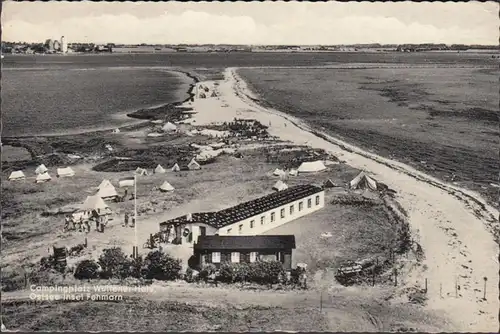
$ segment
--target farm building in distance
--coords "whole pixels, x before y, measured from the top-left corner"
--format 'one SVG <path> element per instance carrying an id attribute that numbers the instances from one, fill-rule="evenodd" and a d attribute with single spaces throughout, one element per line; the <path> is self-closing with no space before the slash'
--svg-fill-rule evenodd
<path id="1" fill-rule="evenodd" d="M 200 236 L 194 246 L 194 255 L 200 267 L 212 262 L 218 268 L 223 262 L 240 263 L 250 263 L 258 261 L 281 261 L 285 270 L 291 270 L 292 262 L 292 250 L 296 248 L 294 235 L 273 235 L 251 236 L 213 236 Z"/>
<path id="2" fill-rule="evenodd" d="M 194 213 L 179 217 L 160 223 L 160 238 L 164 241 L 178 244 L 185 243 L 195 243 L 199 236 L 211 235 L 230 236 L 247 236 L 260 234 L 318 210 L 324 207 L 324 191 L 321 187 L 313 185 L 299 185 L 250 201 L 216 212 Z"/>

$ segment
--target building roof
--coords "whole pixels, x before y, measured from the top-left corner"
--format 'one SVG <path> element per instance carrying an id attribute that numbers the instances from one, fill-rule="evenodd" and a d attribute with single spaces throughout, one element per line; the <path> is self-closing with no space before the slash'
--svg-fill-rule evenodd
<path id="1" fill-rule="evenodd" d="M 268 235 L 246 236 L 222 236 L 214 235 L 212 236 L 199 236 L 197 243 L 193 245 L 195 250 L 247 250 L 270 249 L 295 249 L 295 235 Z"/>
<path id="2" fill-rule="evenodd" d="M 310 196 L 323 190 L 321 187 L 313 185 L 298 185 L 257 199 L 242 203 L 238 205 L 217 212 L 195 213 L 192 214 L 192 222 L 203 223 L 218 229 L 260 214 L 294 201 Z M 173 223 L 179 224 L 189 223 L 184 215 L 166 222 L 166 224 Z"/>

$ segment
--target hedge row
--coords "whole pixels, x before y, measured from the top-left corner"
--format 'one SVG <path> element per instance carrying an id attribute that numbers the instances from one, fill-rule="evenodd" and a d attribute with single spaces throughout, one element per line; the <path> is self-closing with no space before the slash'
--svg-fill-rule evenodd
<path id="1" fill-rule="evenodd" d="M 212 263 L 203 267 L 198 275 L 199 279 L 206 279 L 212 275 L 215 275 L 216 280 L 226 283 L 245 282 L 251 282 L 261 284 L 275 284 L 286 278 L 286 274 L 281 263 L 277 261 L 267 262 L 260 262 L 249 263 L 222 263 L 218 271 Z"/>
<path id="2" fill-rule="evenodd" d="M 158 250 L 148 254 L 144 259 L 140 256 L 136 258 L 127 257 L 120 248 L 112 248 L 110 249 L 105 249 L 99 258 L 97 262 L 93 260 L 83 260 L 77 266 L 74 273 L 74 277 L 78 279 L 113 278 L 119 278 L 123 279 L 129 277 L 161 280 L 174 280 L 180 277 L 181 268 L 181 260 L 172 258 L 171 256 Z"/>

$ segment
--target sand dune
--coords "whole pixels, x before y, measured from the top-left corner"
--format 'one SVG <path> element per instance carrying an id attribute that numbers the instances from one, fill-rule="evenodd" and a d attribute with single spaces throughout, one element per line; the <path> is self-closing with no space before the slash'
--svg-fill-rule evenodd
<path id="1" fill-rule="evenodd" d="M 336 155 L 353 167 L 366 170 L 372 176 L 398 192 L 398 200 L 408 213 L 414 240 L 421 245 L 425 253 L 424 265 L 411 271 L 402 281 L 405 286 L 423 286 L 426 278 L 428 282 L 428 308 L 446 311 L 452 321 L 464 330 L 471 331 L 498 331 L 499 292 L 498 285 L 498 246 L 493 235 L 498 232 L 498 212 L 490 206 L 477 194 L 442 182 L 401 163 L 380 157 L 320 132 L 312 129 L 298 119 L 271 109 L 264 108 L 257 103 L 258 98 L 248 88 L 246 84 L 237 74 L 234 68 L 225 70 L 225 77 L 216 88 L 221 96 L 217 98 L 195 99 L 191 105 L 198 113 L 194 116 L 196 125 L 200 125 L 231 120 L 236 117 L 241 118 L 253 118 L 270 127 L 270 134 L 298 144 L 306 144 L 316 148 L 322 148 Z M 486 285 L 487 299 L 483 301 L 484 277 L 487 277 Z M 213 87 L 213 82 L 205 82 L 204 86 Z"/>

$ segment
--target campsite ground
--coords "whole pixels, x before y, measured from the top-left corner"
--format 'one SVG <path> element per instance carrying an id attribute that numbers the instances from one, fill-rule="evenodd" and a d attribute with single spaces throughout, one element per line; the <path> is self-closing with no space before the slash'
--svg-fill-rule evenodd
<path id="1" fill-rule="evenodd" d="M 459 233 L 460 238 L 469 245 L 470 258 L 477 264 L 481 254 L 492 255 L 491 244 L 477 224 L 483 223 L 468 211 L 463 203 L 454 199 L 442 188 L 412 179 L 394 166 L 388 167 L 342 146 L 336 146 L 303 127 L 299 122 L 256 106 L 233 70 L 227 70 L 219 89 L 221 98 L 195 99 L 194 104 L 196 125 L 202 127 L 218 121 L 229 121 L 236 117 L 254 118 L 269 126 L 271 134 L 291 142 L 326 148 L 340 159 L 349 162 L 330 166 L 328 171 L 290 179 L 288 183 L 325 181 L 326 177 L 343 186 L 359 172 L 349 165 L 375 172 L 376 178 L 394 187 L 410 216 L 412 223 L 428 233 L 423 235 L 424 251 L 428 257 L 426 265 L 416 268 L 414 259 L 404 257 L 400 262 L 402 286 L 395 289 L 379 283 L 374 287 L 361 286 L 346 288 L 337 285 L 326 268 L 345 260 L 354 260 L 360 257 L 383 256 L 394 237 L 394 231 L 377 206 L 343 206 L 330 204 L 330 200 L 344 190 L 328 190 L 326 208 L 267 233 L 295 233 L 297 238 L 296 259 L 311 264 L 311 289 L 303 292 L 261 291 L 247 291 L 226 287 L 214 288 L 189 286 L 160 289 L 162 284 L 156 282 L 153 298 L 184 302 L 179 307 L 142 297 L 140 301 L 121 303 L 73 303 L 61 310 L 57 303 L 46 305 L 45 312 L 39 312 L 39 306 L 8 304 L 9 296 L 26 295 L 26 291 L 13 292 L 1 298 L 10 311 L 9 315 L 14 321 L 2 320 L 12 328 L 75 329 L 83 330 L 86 323 L 55 319 L 84 319 L 102 309 L 110 330 L 118 330 L 129 324 L 130 314 L 139 310 L 142 302 L 149 314 L 130 326 L 186 330 L 210 329 L 213 324 L 224 330 L 280 329 L 311 330 L 393 330 L 413 328 L 424 331 L 438 331 L 471 328 L 491 328 L 494 304 L 491 299 L 481 304 L 473 296 L 477 284 L 463 289 L 464 298 L 438 300 L 435 284 L 430 286 L 431 305 L 423 309 L 416 305 L 409 305 L 404 290 L 423 283 L 424 267 L 430 267 L 431 282 L 438 282 L 440 264 L 453 274 L 463 262 L 448 260 L 458 253 L 436 227 L 428 226 L 427 220 L 440 226 L 443 220 L 452 219 L 460 233 L 466 219 L 473 234 L 486 242 L 476 249 L 464 235 Z M 283 166 L 267 162 L 267 154 L 258 149 L 269 142 L 239 141 L 242 158 L 222 156 L 199 171 L 171 173 L 141 177 L 138 184 L 139 242 L 144 243 L 149 234 L 157 231 L 159 222 L 191 212 L 217 210 L 269 193 L 277 178 L 271 175 L 274 168 Z M 40 216 L 47 209 L 83 201 L 105 177 L 115 184 L 119 177 L 129 176 L 130 172 L 99 172 L 91 170 L 99 158 L 95 155 L 85 163 L 73 165 L 77 174 L 74 178 L 57 179 L 45 184 L 35 184 L 30 180 L 18 183 L 2 182 L 2 192 L 11 194 L 2 205 L 11 209 L 3 220 L 3 235 L 7 240 L 2 246 L 2 279 L 15 279 L 16 268 L 47 254 L 47 245 L 58 244 L 70 247 L 82 242 L 85 234 L 62 233 L 62 217 Z M 86 256 L 95 257 L 104 247 L 119 246 L 129 253 L 134 241 L 133 229 L 121 227 L 122 213 L 133 208 L 133 200 L 120 203 L 109 203 L 116 215 L 104 233 L 91 232 L 87 237 L 89 244 Z M 116 134 L 107 134 L 104 138 L 114 138 L 116 148 L 133 146 L 137 155 L 147 158 L 153 150 L 143 150 L 155 141 L 157 149 L 177 146 L 184 148 L 194 137 L 165 136 L 154 140 L 146 138 L 146 129 L 136 128 Z M 208 310 L 200 306 L 204 318 L 186 324 L 174 315 L 171 323 L 158 321 L 154 316 L 159 309 L 169 309 L 174 314 L 185 312 L 187 302 L 192 307 L 201 301 L 218 304 Z M 318 289 L 329 289 L 331 297 L 326 298 L 324 315 L 314 318 L 312 308 L 317 308 L 319 296 Z M 165 178 L 177 189 L 172 193 L 163 194 L 154 190 Z M 459 317 L 448 314 L 465 308 L 471 309 L 471 317 Z M 190 249 L 177 247 L 173 256 L 184 257 L 190 255 Z M 474 278 L 484 272 L 491 278 L 494 274 L 475 264 Z M 437 198 L 444 202 L 441 209 L 433 207 Z M 323 232 L 330 232 L 333 236 L 327 240 L 321 238 Z M 454 323 L 440 318 L 447 309 L 447 315 Z M 412 226 L 416 237 L 420 237 L 418 229 Z M 201 141 L 217 141 L 207 138 L 195 138 Z M 25 175 L 34 175 L 32 166 Z M 270 319 L 266 325 L 257 319 Z M 245 309 L 245 302 L 254 306 Z M 275 302 L 281 305 L 282 309 L 276 308 Z M 83 318 L 80 310 L 87 310 Z M 495 286 L 489 286 L 490 291 L 495 291 Z M 65 283 L 74 283 L 69 277 Z M 72 264 L 79 259 L 69 259 Z"/>

